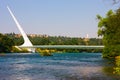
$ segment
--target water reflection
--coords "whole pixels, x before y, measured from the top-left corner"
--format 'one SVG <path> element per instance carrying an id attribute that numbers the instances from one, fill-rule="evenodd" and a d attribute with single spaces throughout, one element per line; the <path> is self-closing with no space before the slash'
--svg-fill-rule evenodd
<path id="1" fill-rule="evenodd" d="M 116 57 L 116 59 L 114 60 L 110 60 L 107 62 L 108 66 L 103 66 L 103 73 L 109 77 L 110 79 L 111 80 L 120 80 L 120 57 Z"/>

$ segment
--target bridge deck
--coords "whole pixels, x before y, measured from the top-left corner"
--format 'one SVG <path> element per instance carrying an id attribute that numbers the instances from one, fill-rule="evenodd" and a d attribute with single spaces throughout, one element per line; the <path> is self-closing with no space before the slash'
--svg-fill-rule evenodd
<path id="1" fill-rule="evenodd" d="M 103 49 L 105 47 L 101 45 L 102 46 L 94 46 L 80 45 L 35 45 L 33 46 L 19 46 L 17 47 L 24 48 L 39 48 L 46 49 L 44 48 L 55 49 Z"/>

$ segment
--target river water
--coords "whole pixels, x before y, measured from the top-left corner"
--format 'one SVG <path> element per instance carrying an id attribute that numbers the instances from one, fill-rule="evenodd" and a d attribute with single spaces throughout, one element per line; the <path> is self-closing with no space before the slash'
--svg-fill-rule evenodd
<path id="1" fill-rule="evenodd" d="M 101 57 L 101 53 L 58 53 L 54 53 L 53 56 L 47 56 L 43 57 L 36 53 L 30 53 L 32 54 L 24 53 L 12 53 L 14 54 L 9 54 L 0 56 L 0 80 L 120 80 L 120 76 L 113 73 L 113 66 L 112 62 L 109 61 L 102 58 Z"/>

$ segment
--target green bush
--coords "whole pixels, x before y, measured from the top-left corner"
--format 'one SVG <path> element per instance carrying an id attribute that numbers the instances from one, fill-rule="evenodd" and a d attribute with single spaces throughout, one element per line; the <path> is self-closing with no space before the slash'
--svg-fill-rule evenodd
<path id="1" fill-rule="evenodd" d="M 106 58 L 115 58 L 115 57 L 120 55 L 120 9 L 119 9 L 115 12 L 111 11 L 113 10 L 108 11 L 108 12 L 105 18 L 101 17 L 102 16 L 97 15 L 98 20 L 99 18 L 98 29 L 98 34 L 99 36 L 103 36 L 103 42 L 105 47 L 103 51 L 103 57 Z"/>

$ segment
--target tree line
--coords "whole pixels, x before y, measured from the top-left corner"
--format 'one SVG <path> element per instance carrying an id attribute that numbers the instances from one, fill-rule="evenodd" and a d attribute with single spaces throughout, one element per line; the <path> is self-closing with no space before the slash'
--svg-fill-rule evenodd
<path id="1" fill-rule="evenodd" d="M 38 36 L 32 37 L 28 35 L 29 38 L 33 45 L 103 45 L 102 40 L 103 39 L 97 38 L 91 38 L 87 40 L 89 41 L 85 41 L 85 38 L 77 37 L 72 37 L 58 36 L 47 36 L 41 35 L 43 36 Z M 19 45 L 23 44 L 24 40 L 23 42 L 23 37 L 22 36 L 18 37 L 14 36 L 17 34 L 13 33 L 7 33 L 9 34 L 4 34 L 14 41 L 15 45 Z"/>
<path id="2" fill-rule="evenodd" d="M 28 35 L 29 38 L 33 45 L 103 45 L 102 40 L 103 39 L 95 38 L 90 38 L 90 39 L 86 41 L 85 38 L 73 37 L 56 36 L 38 36 L 32 37 Z M 0 44 L 1 49 L 0 47 L 1 51 L 0 52 L 14 52 L 15 50 L 16 49 L 12 50 L 13 48 L 11 47 L 16 45 L 17 46 L 22 45 L 24 41 L 23 40 L 22 36 L 18 37 L 17 38 L 15 33 L 9 33 L 7 34 L 1 34 L 0 39 L 1 41 L 0 42 L 2 45 L 3 43 L 5 47 L 4 47 L 1 45 Z M 60 51 L 66 51 L 70 52 L 74 51 L 78 52 L 82 51 L 80 52 L 84 51 L 91 52 L 90 50 L 75 50 L 69 49 L 65 50 L 61 49 L 63 50 L 60 49 Z M 10 49 L 8 51 L 6 48 L 6 47 Z M 1 38 L 3 37 L 7 38 L 5 39 Z"/>

